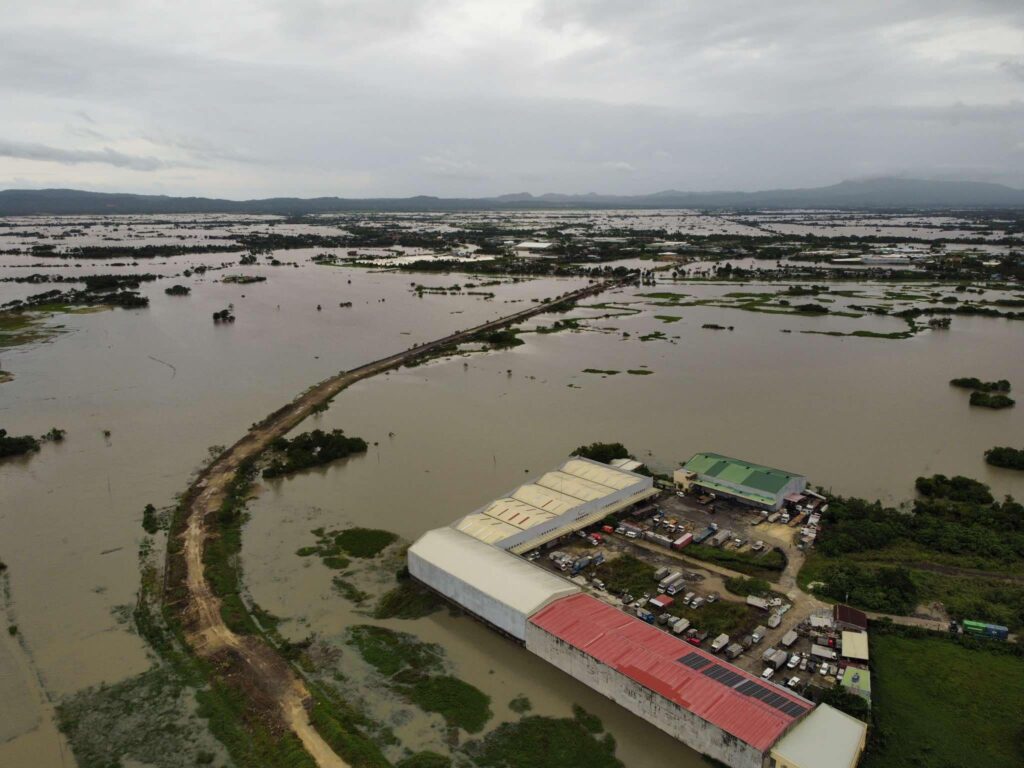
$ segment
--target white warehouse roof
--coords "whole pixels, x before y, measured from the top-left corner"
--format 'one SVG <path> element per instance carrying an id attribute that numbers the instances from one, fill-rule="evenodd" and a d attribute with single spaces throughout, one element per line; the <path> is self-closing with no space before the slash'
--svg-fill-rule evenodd
<path id="1" fill-rule="evenodd" d="M 555 471 L 548 472 L 535 481 L 522 486 L 456 522 L 454 528 L 481 541 L 513 551 L 534 546 L 589 524 L 616 510 L 634 503 L 655 492 L 652 479 L 587 459 L 571 458 Z"/>
<path id="2" fill-rule="evenodd" d="M 408 550 L 408 564 L 411 575 L 481 618 L 518 639 L 525 639 L 526 618 L 556 599 L 579 592 L 579 588 L 562 578 L 546 571 L 527 561 L 451 528 L 441 528 L 426 532 Z"/>
<path id="3" fill-rule="evenodd" d="M 825 704 L 821 704 L 799 722 L 775 744 L 771 751 L 772 758 L 795 768 L 854 768 L 865 745 L 867 727 L 865 723 Z"/>

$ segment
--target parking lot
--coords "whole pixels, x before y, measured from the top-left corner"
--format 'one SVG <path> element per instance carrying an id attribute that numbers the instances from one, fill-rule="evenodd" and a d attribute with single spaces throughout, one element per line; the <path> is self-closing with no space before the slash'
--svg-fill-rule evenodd
<path id="1" fill-rule="evenodd" d="M 667 490 L 637 513 L 622 515 L 618 525 L 593 526 L 529 556 L 536 564 L 568 578 L 601 599 L 691 643 L 716 653 L 750 672 L 802 692 L 808 685 L 832 686 L 843 669 L 835 652 L 838 638 L 808 624 L 811 615 L 828 608 L 781 582 L 792 582 L 797 568 L 777 569 L 780 551 L 789 563 L 802 561 L 799 527 L 765 522 L 765 515 L 747 507 L 719 500 L 702 502 Z M 759 605 L 750 605 L 746 597 L 729 592 L 725 584 L 731 577 L 757 575 L 772 586 Z M 710 527 L 725 535 L 705 539 L 702 545 L 675 550 L 664 542 L 706 533 Z"/>

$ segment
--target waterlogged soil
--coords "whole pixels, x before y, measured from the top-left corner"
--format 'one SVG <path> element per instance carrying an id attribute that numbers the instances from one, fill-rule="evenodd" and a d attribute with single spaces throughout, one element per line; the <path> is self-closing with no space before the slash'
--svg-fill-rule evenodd
<path id="1" fill-rule="evenodd" d="M 247 268 L 270 277 L 258 285 L 227 285 L 205 276 L 174 280 L 193 287 L 190 297 L 165 296 L 162 281 L 142 286 L 152 303 L 148 309 L 57 316 L 64 330 L 47 344 L 29 344 L 4 353 L 3 366 L 15 379 L 0 386 L 0 421 L 11 434 L 41 434 L 56 425 L 68 432 L 63 444 L 47 444 L 33 456 L 0 462 L 0 557 L 9 567 L 10 611 L 16 618 L 31 679 L 39 679 L 40 699 L 61 700 L 91 686 L 117 683 L 146 671 L 151 663 L 143 643 L 119 618 L 118 607 L 133 604 L 139 581 L 137 559 L 143 506 L 172 504 L 211 446 L 232 443 L 254 422 L 326 376 L 462 328 L 530 306 L 533 299 L 556 295 L 584 284 L 582 280 L 507 281 L 488 289 L 495 297 L 414 295 L 407 276 L 309 265 L 303 268 Z M 37 704 L 44 726 L 27 725 L 0 744 L 0 764 L 67 765 L 70 759 L 51 726 L 48 738 L 40 735 L 53 718 Z M 237 322 L 215 326 L 210 314 L 234 303 Z"/>
<path id="2" fill-rule="evenodd" d="M 630 766 L 703 765 L 696 754 L 472 620 L 442 611 L 414 621 L 368 618 L 372 598 L 354 604 L 336 578 L 373 597 L 389 589 L 401 560 L 397 545 L 384 560 L 356 562 L 341 572 L 296 551 L 317 543 L 311 530 L 359 526 L 391 530 L 408 542 L 430 528 L 444 525 L 560 462 L 576 445 L 619 440 L 655 469 L 669 471 L 697 450 L 714 450 L 801 472 L 831 490 L 897 502 L 911 495 L 914 476 L 939 472 L 977 477 L 998 492 L 1024 496 L 1024 478 L 983 464 L 983 451 L 1024 433 L 1024 412 L 970 409 L 965 393 L 947 385 L 953 377 L 1006 378 L 1024 388 L 1024 338 L 1017 321 L 955 316 L 951 328 L 897 340 L 826 336 L 819 332 L 902 332 L 908 325 L 898 318 L 856 314 L 849 304 L 888 303 L 897 309 L 925 302 L 896 295 L 922 292 L 921 286 L 833 286 L 859 295 L 829 297 L 830 315 L 771 314 L 739 308 L 734 292 L 777 293 L 781 286 L 664 282 L 607 293 L 588 306 L 526 322 L 525 332 L 576 318 L 580 327 L 552 333 L 522 332 L 523 346 L 441 359 L 358 383 L 295 430 L 340 428 L 371 443 L 367 453 L 287 478 L 258 483 L 243 541 L 244 578 L 254 601 L 283 620 L 279 631 L 293 641 L 315 633 L 324 671 L 374 718 L 393 729 L 405 748 L 446 752 L 452 738 L 442 722 L 374 686 L 365 665 L 344 644 L 345 629 L 353 623 L 377 623 L 442 645 L 456 675 L 491 696 L 494 716 L 488 727 L 519 716 L 507 708 L 514 695 L 528 696 L 536 714 L 569 717 L 574 702 L 597 714 L 618 742 L 618 757 Z M 153 662 L 123 619 L 137 589 L 142 508 L 171 505 L 212 445 L 230 444 L 257 420 L 326 376 L 583 285 L 583 280 L 507 281 L 485 288 L 496 297 L 412 292 L 412 286 L 481 282 L 465 275 L 409 275 L 312 264 L 310 249 L 276 254 L 300 267 L 246 266 L 180 277 L 185 268 L 233 263 L 226 253 L 145 261 L 137 265 L 83 264 L 82 273 L 129 271 L 175 275 L 143 286 L 150 308 L 54 316 L 62 331 L 46 344 L 31 343 L 3 352 L 2 368 L 15 378 L 0 386 L 0 425 L 13 434 L 40 434 L 57 425 L 68 437 L 30 457 L 0 463 L 0 558 L 9 565 L 8 622 L 19 625 L 18 639 L 3 636 L 0 664 L 21 682 L 3 684 L 6 702 L 19 702 L 0 732 L 0 765 L 68 766 L 74 762 L 53 723 L 53 703 L 88 701 L 87 688 L 141 679 Z M 0 283 L 0 303 L 55 286 Z M 267 276 L 266 282 L 242 286 L 219 282 L 226 273 Z M 40 259 L 4 256 L 5 276 L 46 269 L 11 264 Z M 214 326 L 210 314 L 233 304 L 237 322 Z M 188 297 L 166 297 L 163 289 L 176 282 L 192 287 Z M 587 369 L 655 372 L 605 377 L 582 373 Z M 686 294 L 670 300 L 642 296 L 656 291 Z M 704 324 L 734 326 L 732 333 L 709 333 Z M 50 269 L 61 273 L 80 268 L 58 260 Z M 819 302 L 811 296 L 789 298 L 794 304 Z M 188 705 L 174 715 L 188 724 Z"/>
<path id="3" fill-rule="evenodd" d="M 604 319 L 608 309 L 579 309 L 559 317 L 593 317 L 580 329 L 547 334 L 521 333 L 526 345 L 507 351 L 439 361 L 359 383 L 335 400 L 328 412 L 309 420 L 322 429 L 343 428 L 372 442 L 367 455 L 263 486 L 244 534 L 243 561 L 253 599 L 286 620 L 281 629 L 294 640 L 314 633 L 323 643 L 341 648 L 346 626 L 367 621 L 368 606 L 343 599 L 331 582 L 338 575 L 314 558 L 299 558 L 295 550 L 313 543 L 312 529 L 370 525 L 398 532 L 406 541 L 472 510 L 561 461 L 577 445 L 598 440 L 620 440 L 656 469 L 670 471 L 697 450 L 715 450 L 807 473 L 812 481 L 840 492 L 900 500 L 909 498 L 916 475 L 966 473 L 991 484 L 1000 493 L 1024 493 L 1021 479 L 984 465 L 982 450 L 1024 426 L 1014 412 L 1005 421 L 976 416 L 961 393 L 947 384 L 955 370 L 1005 371 L 1011 380 L 1024 378 L 1024 345 L 1013 323 L 982 318 L 957 318 L 953 329 L 900 340 L 849 338 L 779 333 L 781 329 L 855 328 L 860 319 L 763 314 L 711 306 L 688 307 L 668 339 L 641 343 L 638 338 L 664 325 L 636 288 L 602 295 L 601 302 L 640 310 Z M 629 766 L 652 766 L 698 758 L 667 737 L 473 621 L 442 611 L 420 620 L 379 622 L 444 646 L 459 676 L 491 696 L 496 711 L 492 726 L 515 715 L 505 710 L 512 691 L 526 694 L 540 714 L 566 716 L 574 701 L 597 713 L 618 742 L 618 756 Z M 341 670 L 375 716 L 389 723 L 409 748 L 443 750 L 448 737 L 440 721 L 378 694 L 360 666 L 342 652 Z M 376 595 L 389 587 L 394 564 L 351 575 L 364 591 Z M 657 372 L 651 377 L 599 377 L 582 372 L 593 366 Z M 709 334 L 700 326 L 709 322 L 736 325 L 732 334 Z M 870 317 L 886 330 L 903 321 Z M 531 325 L 551 325 L 544 316 Z"/>

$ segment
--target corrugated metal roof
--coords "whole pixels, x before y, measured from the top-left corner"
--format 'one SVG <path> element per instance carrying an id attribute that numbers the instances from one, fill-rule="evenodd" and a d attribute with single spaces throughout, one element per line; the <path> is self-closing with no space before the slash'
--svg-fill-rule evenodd
<path id="1" fill-rule="evenodd" d="M 864 743 L 867 727 L 865 723 L 823 703 L 781 739 L 772 751 L 773 755 L 783 759 L 786 763 L 803 768 L 851 768 L 856 765 Z"/>
<path id="2" fill-rule="evenodd" d="M 846 605 L 838 604 L 833 607 L 833 617 L 835 621 L 853 625 L 865 630 L 868 628 L 868 619 L 864 612 Z"/>
<path id="3" fill-rule="evenodd" d="M 705 477 L 742 486 L 752 491 L 770 494 L 776 494 L 792 480 L 802 476 L 793 473 L 731 458 L 719 454 L 706 452 L 696 454 L 684 465 L 684 469 Z"/>
<path id="4" fill-rule="evenodd" d="M 497 601 L 527 615 L 554 599 L 579 592 L 579 587 L 519 557 L 481 542 L 449 527 L 427 531 L 410 548 L 410 553 L 439 568 L 458 579 L 487 594 Z"/>
<path id="5" fill-rule="evenodd" d="M 600 463 L 576 458 L 568 460 L 562 467 L 560 471 L 586 479 L 617 490 L 626 488 L 636 483 L 637 479 L 636 475 Z"/>
<path id="6" fill-rule="evenodd" d="M 489 544 L 497 544 L 524 531 L 563 515 L 571 519 L 573 511 L 589 502 L 594 502 L 635 486 L 638 493 L 652 484 L 647 478 L 593 461 L 577 458 L 567 460 L 558 470 L 545 473 L 538 481 L 521 486 L 507 496 L 496 500 L 456 522 L 454 528 Z"/>
<path id="7" fill-rule="evenodd" d="M 867 633 L 846 631 L 841 632 L 841 655 L 844 657 L 861 661 L 867 661 L 869 657 L 868 637 Z"/>
<path id="8" fill-rule="evenodd" d="M 581 594 L 558 600 L 532 616 L 530 622 L 628 677 L 761 751 L 766 751 L 793 722 L 812 708 L 812 704 L 780 687 L 768 683 L 710 654 L 588 595 Z M 757 693 L 761 698 L 742 693 L 739 689 Z"/>

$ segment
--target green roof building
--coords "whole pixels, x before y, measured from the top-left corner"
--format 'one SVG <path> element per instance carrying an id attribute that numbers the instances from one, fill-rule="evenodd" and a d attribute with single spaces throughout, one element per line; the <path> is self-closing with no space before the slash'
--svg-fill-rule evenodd
<path id="1" fill-rule="evenodd" d="M 848 691 L 860 696 L 871 703 L 871 680 L 869 670 L 849 665 L 846 669 L 840 681 L 841 685 Z"/>
<path id="2" fill-rule="evenodd" d="M 769 510 L 778 510 L 783 506 L 786 496 L 804 491 L 807 484 L 806 477 L 792 473 L 727 457 L 719 454 L 706 452 L 695 454 L 674 476 L 677 484 L 683 486 L 693 485 L 717 495 L 723 495 L 745 504 Z"/>

